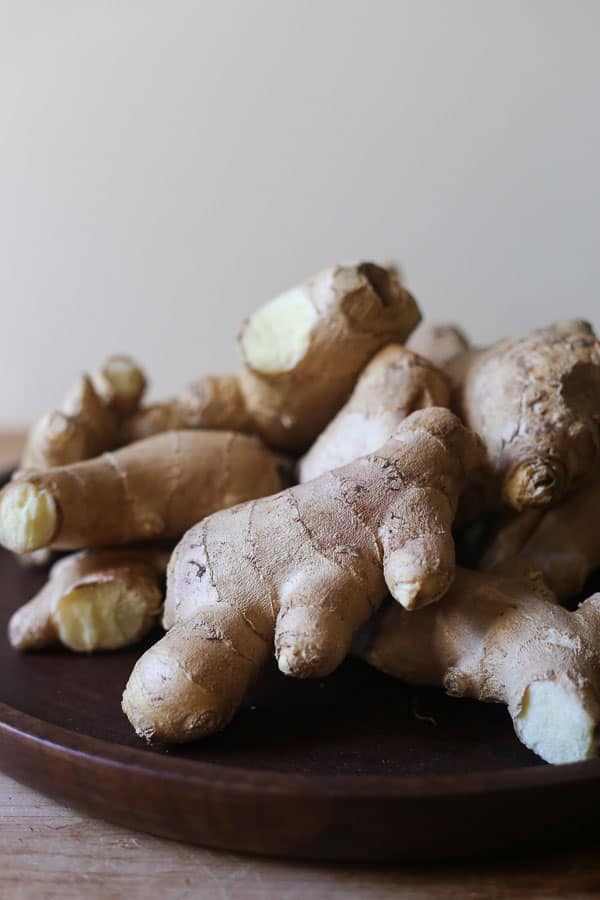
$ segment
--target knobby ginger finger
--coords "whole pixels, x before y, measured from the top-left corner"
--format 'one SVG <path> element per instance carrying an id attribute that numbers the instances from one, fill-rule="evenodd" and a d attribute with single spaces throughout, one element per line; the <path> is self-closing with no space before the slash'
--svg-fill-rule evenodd
<path id="1" fill-rule="evenodd" d="M 285 485 L 288 472 L 286 460 L 271 452 L 255 437 L 224 432 L 190 431 L 157 435 L 94 459 L 59 468 L 24 474 L 0 491 L 0 543 L 15 552 L 24 553 L 44 547 L 71 549 L 129 544 L 151 540 L 176 540 L 198 520 L 215 511 L 252 498 L 274 493 Z"/>

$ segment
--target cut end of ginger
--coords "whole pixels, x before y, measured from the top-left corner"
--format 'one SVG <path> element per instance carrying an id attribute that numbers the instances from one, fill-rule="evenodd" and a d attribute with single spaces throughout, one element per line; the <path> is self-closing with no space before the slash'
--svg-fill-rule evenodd
<path id="1" fill-rule="evenodd" d="M 240 338 L 241 349 L 245 362 L 255 371 L 265 374 L 275 374 L 291 371 L 304 356 L 308 348 L 313 327 L 317 319 L 317 313 L 309 297 L 302 288 L 295 288 L 288 291 L 262 306 L 247 322 Z"/>
<path id="2" fill-rule="evenodd" d="M 147 599 L 139 592 L 131 589 L 116 581 L 79 585 L 59 599 L 52 616 L 60 642 L 75 652 L 90 652 L 98 650 L 112 650 L 131 645 L 147 631 L 153 620 Z"/>
<path id="3" fill-rule="evenodd" d="M 509 504 L 518 510 L 528 507 L 546 506 L 557 501 L 564 491 L 565 474 L 558 464 L 552 464 L 543 460 L 535 460 L 521 464 L 507 477 L 504 487 L 504 495 Z"/>
<path id="4" fill-rule="evenodd" d="M 28 482 L 10 484 L 0 495 L 0 544 L 15 553 L 27 553 L 49 546 L 56 532 L 58 517 L 58 510 L 52 494 L 47 490 Z"/>
<path id="5" fill-rule="evenodd" d="M 114 392 L 117 396 L 127 397 L 140 394 L 145 385 L 145 379 L 141 371 L 135 362 L 129 356 L 112 356 L 106 362 L 103 369 L 103 373 Z"/>
<path id="6" fill-rule="evenodd" d="M 574 688 L 570 689 L 560 682 L 547 680 L 532 683 L 525 692 L 520 712 L 514 718 L 515 729 L 521 741 L 532 751 L 551 764 L 562 764 L 579 762 L 593 758 L 597 752 L 597 724 L 585 705 L 583 699 Z"/>

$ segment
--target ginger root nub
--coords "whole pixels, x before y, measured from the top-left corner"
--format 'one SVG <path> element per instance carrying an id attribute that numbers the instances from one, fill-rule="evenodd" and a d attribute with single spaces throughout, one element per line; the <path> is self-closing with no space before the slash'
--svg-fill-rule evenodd
<path id="1" fill-rule="evenodd" d="M 153 547 L 116 550 L 87 551 L 62 559 L 53 566 L 47 583 L 35 597 L 15 612 L 9 621 L 9 641 L 18 650 L 36 650 L 58 642 L 76 652 L 119 649 L 137 642 L 157 620 L 163 600 L 162 582 L 167 562 L 167 554 Z"/>

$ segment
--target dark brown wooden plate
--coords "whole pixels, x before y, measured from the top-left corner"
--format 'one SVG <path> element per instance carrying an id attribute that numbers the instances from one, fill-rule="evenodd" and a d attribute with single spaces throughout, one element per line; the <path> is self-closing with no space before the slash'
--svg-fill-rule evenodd
<path id="1" fill-rule="evenodd" d="M 544 765 L 517 742 L 504 708 L 452 700 L 435 690 L 408 688 L 352 659 L 324 683 L 284 679 L 273 666 L 258 684 L 234 723 L 221 735 L 189 747 L 147 747 L 135 737 L 120 710 L 120 695 L 140 649 L 85 657 L 58 650 L 36 654 L 18 654 L 5 638 L 8 615 L 36 591 L 46 576 L 23 569 L 9 554 L 0 551 L 0 766 L 13 777 L 69 804 L 128 827 L 189 842 L 247 852 L 313 859 L 372 861 L 453 857 L 550 845 L 591 835 L 600 823 L 600 761 L 554 768 Z"/>

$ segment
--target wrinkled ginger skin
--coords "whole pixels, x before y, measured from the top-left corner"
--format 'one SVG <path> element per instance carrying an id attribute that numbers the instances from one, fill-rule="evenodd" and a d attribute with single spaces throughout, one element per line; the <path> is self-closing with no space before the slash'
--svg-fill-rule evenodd
<path id="1" fill-rule="evenodd" d="M 87 547 L 114 546 L 153 540 L 178 540 L 185 531 L 200 519 L 219 509 L 278 491 L 286 484 L 289 472 L 287 461 L 268 450 L 258 438 L 229 432 L 189 431 L 160 434 L 88 461 L 40 472 L 25 473 L 0 491 L 0 538 L 5 546 L 17 552 L 28 552 L 47 545 L 55 549 L 82 549 Z M 37 492 L 55 508 L 53 529 L 48 526 L 36 546 L 17 546 L 10 542 L 10 516 L 27 516 L 27 509 L 21 514 L 12 502 L 23 489 Z"/>
<path id="2" fill-rule="evenodd" d="M 134 414 L 142 399 L 146 386 L 145 374 L 131 357 L 114 355 L 108 358 L 92 378 L 85 374 L 78 377 L 59 409 L 47 413 L 31 427 L 21 461 L 21 469 L 45 469 L 69 464 L 94 457 L 106 451 L 114 449 L 120 442 L 121 430 L 126 419 Z"/>
<path id="3" fill-rule="evenodd" d="M 376 352 L 389 343 L 404 341 L 421 319 L 416 301 L 400 282 L 394 271 L 366 262 L 357 265 L 337 266 L 325 270 L 256 311 L 243 326 L 239 340 L 244 367 L 236 373 L 199 379 L 167 406 L 162 416 L 155 410 L 149 415 L 144 409 L 130 422 L 129 435 L 147 434 L 150 427 L 223 428 L 259 435 L 269 447 L 295 454 L 304 452 L 346 401 L 361 370 Z M 282 352 L 279 363 L 263 359 L 265 344 L 276 349 L 290 349 L 290 354 Z M 294 346 L 291 338 L 298 316 L 304 316 L 303 330 Z M 280 315 L 273 314 L 264 325 L 263 319 L 276 304 L 280 304 Z"/>
<path id="4" fill-rule="evenodd" d="M 446 376 L 427 360 L 396 343 L 386 347 L 375 355 L 362 372 L 348 401 L 331 421 L 299 463 L 299 481 L 304 482 L 376 450 L 386 442 L 404 419 L 414 411 L 431 407 L 448 407 L 450 398 L 449 382 Z"/>
<path id="5" fill-rule="evenodd" d="M 425 321 L 419 324 L 408 340 L 406 346 L 415 353 L 427 359 L 437 367 L 442 368 L 454 358 L 470 349 L 470 343 L 465 334 L 459 326 L 451 323 L 440 323 Z"/>
<path id="6" fill-rule="evenodd" d="M 162 582 L 167 563 L 167 553 L 153 547 L 116 550 L 85 551 L 59 560 L 50 571 L 48 581 L 37 595 L 12 615 L 8 628 L 10 644 L 18 650 L 38 650 L 56 643 L 62 643 L 74 650 L 87 651 L 116 649 L 136 643 L 155 623 L 160 613 L 163 600 Z M 73 644 L 68 641 L 67 603 L 80 620 L 86 615 L 86 593 L 91 588 L 97 588 L 93 600 L 97 606 L 102 604 L 104 597 L 117 597 L 117 608 L 112 611 L 114 620 L 110 629 L 103 627 L 102 617 L 91 612 L 85 625 L 85 642 Z M 131 610 L 118 607 L 129 607 L 135 603 L 139 607 L 135 621 L 131 622 L 125 614 Z"/>
<path id="7" fill-rule="evenodd" d="M 493 469 L 501 481 L 504 500 L 515 509 L 555 504 L 571 492 L 595 469 L 600 459 L 600 345 L 590 325 L 580 321 L 568 321 L 536 331 L 523 338 L 506 339 L 485 350 L 471 351 L 450 361 L 447 368 L 455 386 L 453 408 L 468 426 L 479 433 L 486 447 Z"/>
<path id="8" fill-rule="evenodd" d="M 600 528 L 596 524 L 600 507 L 600 478 L 596 478 L 562 503 L 548 510 L 532 509 L 515 514 L 511 521 L 499 528 L 486 549 L 481 562 L 481 569 L 489 569 L 516 556 L 526 560 L 542 572 L 547 583 L 561 601 L 569 600 L 580 594 L 588 577 L 600 566 Z"/>
<path id="9" fill-rule="evenodd" d="M 357 641 L 357 652 L 372 666 L 411 684 L 441 686 L 452 696 L 506 704 L 520 740 L 549 762 L 558 763 L 590 758 L 596 751 L 596 726 L 600 719 L 600 593 L 589 599 L 574 613 L 557 606 L 555 595 L 547 588 L 540 573 L 522 561 L 512 560 L 509 564 L 484 574 L 457 568 L 455 581 L 442 602 L 409 615 L 393 602 L 385 604 Z M 534 685 L 543 685 L 543 692 L 553 691 L 560 699 L 553 718 L 542 728 L 531 726 L 536 717 Z M 579 740 L 568 724 L 574 720 L 584 722 Z"/>
<path id="10" fill-rule="evenodd" d="M 175 400 L 150 405 L 143 408 L 126 423 L 124 430 L 124 438 L 126 443 L 141 439 L 167 430 L 208 428 L 215 430 L 228 430 L 240 433 L 252 434 L 256 432 L 256 428 L 246 407 L 245 400 L 241 390 L 239 373 L 205 376 L 187 386 Z"/>
<path id="11" fill-rule="evenodd" d="M 114 446 L 117 442 L 119 426 L 118 420 L 111 411 L 104 406 L 89 377 L 84 374 L 76 381 L 64 402 L 62 409 L 49 412 L 31 427 L 21 461 L 21 469 L 43 469 L 73 463 L 96 455 Z"/>
<path id="12" fill-rule="evenodd" d="M 409 416 L 380 450 L 333 472 L 275 495 L 212 515 L 190 530 L 175 550 L 169 566 L 164 625 L 170 631 L 137 662 L 124 693 L 123 708 L 138 734 L 149 739 L 179 742 L 196 739 L 222 729 L 230 721 L 274 647 L 281 672 L 299 677 L 322 677 L 334 670 L 346 656 L 354 633 L 372 614 L 389 592 L 409 609 L 439 600 L 451 583 L 454 571 L 454 548 L 451 531 L 459 494 L 473 470 L 484 464 L 481 443 L 446 409 L 432 408 Z"/>

